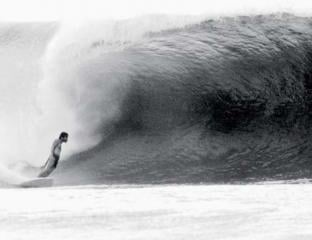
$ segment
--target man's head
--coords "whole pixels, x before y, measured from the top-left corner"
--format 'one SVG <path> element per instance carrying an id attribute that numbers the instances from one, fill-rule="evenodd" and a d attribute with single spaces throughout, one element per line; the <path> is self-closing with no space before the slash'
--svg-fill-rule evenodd
<path id="1" fill-rule="evenodd" d="M 68 136 L 69 136 L 67 132 L 61 132 L 60 137 L 59 135 L 59 139 L 63 142 L 67 142 L 68 140 Z"/>

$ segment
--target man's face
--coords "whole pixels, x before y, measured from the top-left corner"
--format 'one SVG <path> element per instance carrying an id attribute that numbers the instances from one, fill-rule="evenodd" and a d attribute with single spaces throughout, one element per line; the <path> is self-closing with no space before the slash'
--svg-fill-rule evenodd
<path id="1" fill-rule="evenodd" d="M 65 144 L 68 140 L 68 136 L 62 138 L 62 142 L 65 142 Z"/>

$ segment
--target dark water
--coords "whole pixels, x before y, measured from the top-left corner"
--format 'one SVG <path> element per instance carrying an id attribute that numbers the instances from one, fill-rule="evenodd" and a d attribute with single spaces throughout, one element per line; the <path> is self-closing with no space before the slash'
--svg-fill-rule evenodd
<path id="1" fill-rule="evenodd" d="M 88 70 L 93 66 L 107 68 L 104 62 L 110 61 L 109 70 L 111 78 L 127 79 L 127 83 L 120 86 L 121 98 L 120 102 L 121 116 L 108 123 L 100 125 L 96 130 L 106 136 L 98 146 L 91 150 L 75 155 L 61 165 L 55 173 L 57 183 L 184 183 L 245 181 L 265 179 L 288 179 L 304 177 L 311 177 L 311 151 L 312 65 L 312 19 L 283 14 L 282 15 L 248 16 L 205 21 L 185 27 L 156 32 L 147 32 L 142 41 L 128 44 L 124 49 L 98 57 L 87 63 Z M 115 43 L 97 41 L 89 47 L 94 51 Z M 96 107 L 92 107 L 90 111 L 105 112 L 101 107 L 101 95 L 97 95 L 98 100 Z M 92 83 L 101 91 L 101 78 L 97 77 Z"/>

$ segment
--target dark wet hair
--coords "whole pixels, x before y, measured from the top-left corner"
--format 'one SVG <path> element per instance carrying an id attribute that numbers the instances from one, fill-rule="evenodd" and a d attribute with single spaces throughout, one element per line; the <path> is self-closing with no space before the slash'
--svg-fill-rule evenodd
<path id="1" fill-rule="evenodd" d="M 61 132 L 60 136 L 59 134 L 59 139 L 66 137 L 68 137 L 68 133 L 66 132 Z"/>

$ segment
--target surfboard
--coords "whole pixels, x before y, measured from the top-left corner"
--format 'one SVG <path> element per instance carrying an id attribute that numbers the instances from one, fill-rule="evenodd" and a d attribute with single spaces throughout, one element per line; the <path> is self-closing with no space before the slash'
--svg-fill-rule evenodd
<path id="1" fill-rule="evenodd" d="M 53 184 L 53 179 L 51 178 L 34 178 L 36 179 L 31 179 L 21 183 L 18 185 L 19 187 L 28 188 L 34 188 L 47 187 L 51 187 Z"/>

